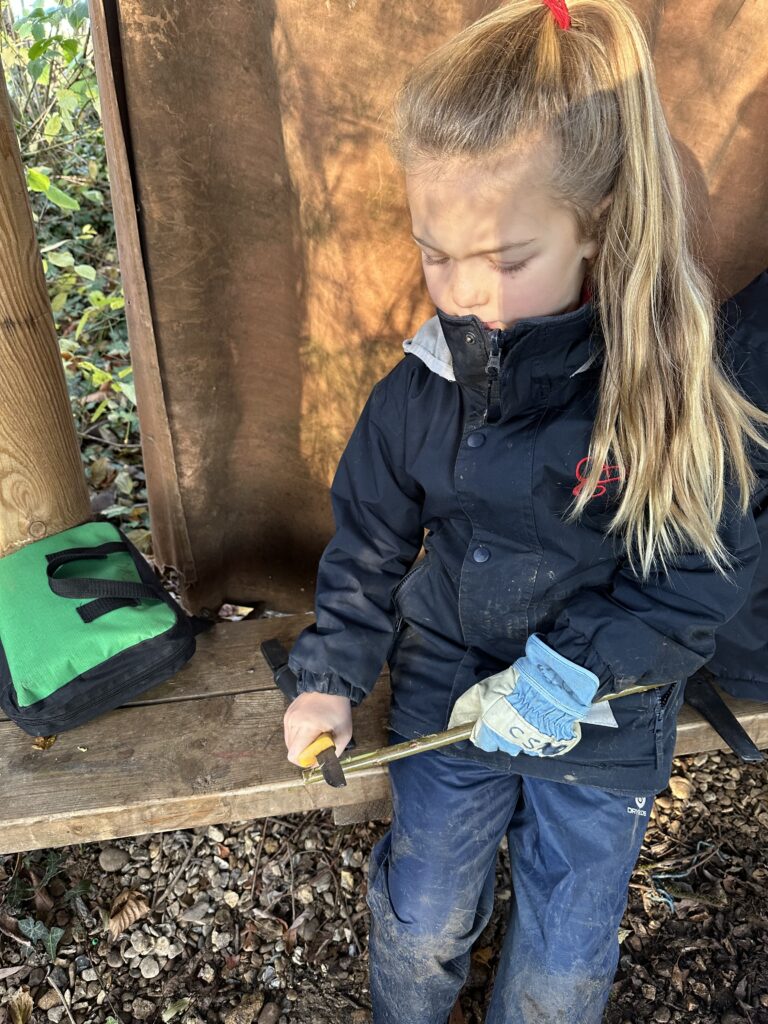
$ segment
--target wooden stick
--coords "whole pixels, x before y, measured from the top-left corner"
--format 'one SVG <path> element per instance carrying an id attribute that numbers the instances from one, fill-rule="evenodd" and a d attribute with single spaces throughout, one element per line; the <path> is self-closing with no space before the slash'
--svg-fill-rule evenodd
<path id="1" fill-rule="evenodd" d="M 475 723 L 472 721 L 448 730 L 420 737 L 362 754 L 340 759 L 340 765 L 346 777 L 372 767 L 379 767 L 394 761 L 425 751 L 439 748 L 469 738 Z M 633 694 L 660 688 L 669 684 L 665 682 L 655 684 L 633 687 L 600 698 L 593 703 L 600 703 Z M 305 784 L 321 782 L 323 778 L 320 767 L 316 766 L 302 771 L 302 777 Z"/>

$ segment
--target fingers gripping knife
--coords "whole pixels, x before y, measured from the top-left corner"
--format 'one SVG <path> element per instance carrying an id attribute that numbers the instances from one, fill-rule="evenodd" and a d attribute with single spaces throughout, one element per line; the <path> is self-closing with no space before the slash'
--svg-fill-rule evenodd
<path id="1" fill-rule="evenodd" d="M 319 766 L 325 782 L 334 787 L 346 786 L 346 779 L 335 750 L 335 742 L 330 732 L 323 732 L 308 746 L 300 754 L 298 759 L 303 768 Z M 288 652 L 279 640 L 271 639 L 261 643 L 261 651 L 272 671 L 275 682 L 289 702 L 298 697 L 296 676 L 288 665 Z M 354 740 L 350 740 L 347 749 L 355 748 Z"/>

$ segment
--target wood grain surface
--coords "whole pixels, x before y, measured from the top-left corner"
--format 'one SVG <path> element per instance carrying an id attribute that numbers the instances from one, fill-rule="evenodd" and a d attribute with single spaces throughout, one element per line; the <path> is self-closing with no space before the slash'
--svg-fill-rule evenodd
<path id="1" fill-rule="evenodd" d="M 350 778 L 347 787 L 303 786 L 299 770 L 286 759 L 282 723 L 286 704 L 258 650 L 261 640 L 275 636 L 289 643 L 308 622 L 307 616 L 222 623 L 198 638 L 198 653 L 172 680 L 143 694 L 140 698 L 81 727 L 62 733 L 48 750 L 34 750 L 33 739 L 6 719 L 0 721 L 0 851 L 7 853 L 291 813 L 320 807 L 346 809 L 339 821 L 360 820 L 382 814 L 389 804 L 387 768 L 374 769 Z M 385 745 L 389 705 L 389 682 L 385 673 L 365 702 L 352 713 L 358 753 Z M 719 737 L 688 706 L 679 715 L 678 754 L 725 748 Z M 759 746 L 768 748 L 768 711 L 764 705 L 728 698 L 728 702 Z"/>
<path id="2" fill-rule="evenodd" d="M 90 517 L 90 506 L 42 264 L 4 77 L 0 65 L 0 556 L 6 555 L 34 541 L 77 525 Z"/>

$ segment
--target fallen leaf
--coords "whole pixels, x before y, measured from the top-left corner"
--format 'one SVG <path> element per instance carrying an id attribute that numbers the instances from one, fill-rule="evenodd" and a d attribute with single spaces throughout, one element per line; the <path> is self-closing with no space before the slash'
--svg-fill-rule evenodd
<path id="1" fill-rule="evenodd" d="M 112 385 L 110 381 L 105 381 L 99 388 L 98 390 L 89 394 L 83 399 L 84 403 L 94 402 L 102 400 L 106 394 L 108 394 L 112 390 Z"/>
<path id="2" fill-rule="evenodd" d="M 220 606 L 217 614 L 220 618 L 232 621 L 238 621 L 249 616 L 255 610 L 254 607 L 248 606 L 238 605 L 230 603 L 225 603 Z"/>
<path id="3" fill-rule="evenodd" d="M 259 937 L 257 928 L 253 921 L 247 921 L 240 934 L 241 944 L 241 949 L 246 952 L 250 952 L 254 950 Z"/>
<path id="4" fill-rule="evenodd" d="M 0 968 L 0 980 L 13 976 L 26 968 L 26 965 L 22 964 L 14 967 L 6 968 Z"/>
<path id="5" fill-rule="evenodd" d="M 9 1002 L 9 1008 L 11 1020 L 11 1024 L 26 1024 L 31 1019 L 33 1008 L 33 1001 L 26 985 L 22 987 Z"/>
<path id="6" fill-rule="evenodd" d="M 268 911 L 258 907 L 253 907 L 250 912 L 252 916 L 256 919 L 268 920 L 278 922 L 286 931 L 289 927 L 286 921 L 282 918 Z"/>
<path id="7" fill-rule="evenodd" d="M 28 873 L 34 888 L 34 905 L 36 910 L 43 916 L 49 912 L 53 907 L 54 901 L 48 892 L 45 886 L 41 886 L 41 877 L 33 870 L 29 868 Z"/>
<path id="8" fill-rule="evenodd" d="M 0 933 L 4 934 L 20 942 L 20 944 L 29 945 L 29 942 L 23 938 L 18 926 L 18 922 L 14 919 L 4 914 L 0 913 Z"/>
<path id="9" fill-rule="evenodd" d="M 288 923 L 283 919 L 267 911 L 254 907 L 250 912 L 256 920 L 252 923 L 256 933 L 265 941 L 273 941 L 279 938 L 283 939 L 288 930 Z"/>
<path id="10" fill-rule="evenodd" d="M 18 924 L 20 931 L 30 939 L 34 943 L 39 941 L 44 942 L 50 933 L 44 923 L 31 917 L 19 919 Z"/>
<path id="11" fill-rule="evenodd" d="M 125 530 L 126 535 L 137 548 L 144 554 L 150 554 L 152 545 L 151 532 L 146 529 Z M 133 510 L 139 512 L 141 510 Z"/>
<path id="12" fill-rule="evenodd" d="M 110 937 L 114 940 L 133 923 L 149 914 L 149 906 L 143 894 L 136 890 L 127 889 L 122 891 L 115 899 L 110 909 L 109 928 Z"/>
<path id="13" fill-rule="evenodd" d="M 55 743 L 57 736 L 53 735 L 54 736 L 36 736 L 32 744 L 32 749 L 47 750 Z"/>
<path id="14" fill-rule="evenodd" d="M 689 973 L 688 969 L 682 970 L 676 962 L 672 967 L 671 976 L 672 985 L 680 994 L 684 993 L 686 979 L 688 978 Z"/>
<path id="15" fill-rule="evenodd" d="M 98 489 L 106 482 L 108 478 L 113 479 L 114 473 L 109 461 L 106 457 L 102 456 L 93 461 L 89 468 L 89 474 L 91 483 L 93 487 Z"/>
<path id="16" fill-rule="evenodd" d="M 128 470 L 123 469 L 118 472 L 114 480 L 114 483 L 117 489 L 121 494 L 130 495 L 135 487 L 135 483 Z"/>
<path id="17" fill-rule="evenodd" d="M 295 919 L 290 926 L 285 934 L 284 939 L 285 948 L 289 954 L 293 951 L 297 941 L 297 935 L 298 929 L 314 912 L 314 908 L 311 906 L 304 909 Z"/>
<path id="18" fill-rule="evenodd" d="M 227 1011 L 222 1018 L 224 1024 L 250 1024 L 255 1020 L 257 1015 L 264 1005 L 264 996 L 260 993 L 251 993 L 246 995 L 241 1003 Z"/>
<path id="19" fill-rule="evenodd" d="M 171 1020 L 179 1013 L 184 1011 L 189 1007 L 191 1000 L 188 996 L 171 1003 L 162 1013 L 161 1016 L 162 1021 L 166 1024 Z"/>

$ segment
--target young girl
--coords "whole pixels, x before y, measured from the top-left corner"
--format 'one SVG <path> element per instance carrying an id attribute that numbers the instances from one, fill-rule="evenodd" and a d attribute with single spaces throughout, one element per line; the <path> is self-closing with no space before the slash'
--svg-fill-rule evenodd
<path id="1" fill-rule="evenodd" d="M 375 1024 L 445 1024 L 467 974 L 471 947 L 491 916 L 497 848 L 508 837 L 514 893 L 487 1024 L 596 1024 L 602 1017 L 618 959 L 617 931 L 654 796 L 667 785 L 685 680 L 713 654 L 715 631 L 745 602 L 760 550 L 749 498 L 755 480 L 744 442 L 768 446 L 755 425 L 768 417 L 744 398 L 717 357 L 713 287 L 691 254 L 680 170 L 657 93 L 649 51 L 639 21 L 617 0 L 515 0 L 474 23 L 412 70 L 398 96 L 392 146 L 404 169 L 413 232 L 436 313 L 404 345 L 405 357 L 374 387 L 344 452 L 331 491 L 337 530 L 319 564 L 315 623 L 300 635 L 290 655 L 300 694 L 285 714 L 285 738 L 291 762 L 321 731 L 333 731 L 339 755 L 352 734 L 350 709 L 364 699 L 388 660 L 392 691 L 390 743 L 474 721 L 471 739 L 391 764 L 392 828 L 372 850 L 369 879 L 371 989 Z"/>

